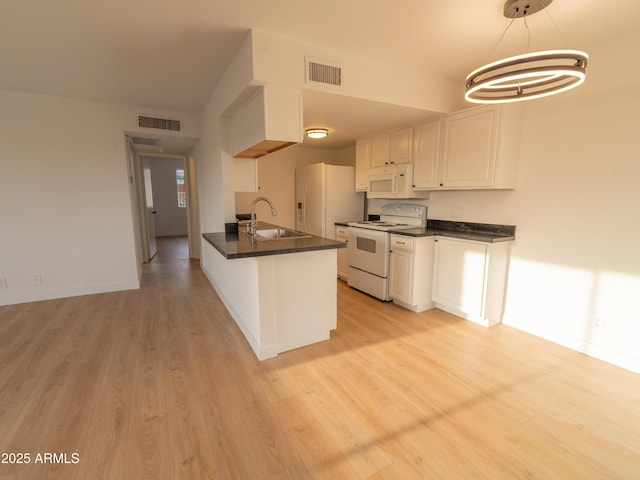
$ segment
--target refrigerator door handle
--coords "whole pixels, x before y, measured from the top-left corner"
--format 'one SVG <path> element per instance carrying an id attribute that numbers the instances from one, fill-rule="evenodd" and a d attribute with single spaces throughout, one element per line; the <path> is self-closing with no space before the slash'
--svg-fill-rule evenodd
<path id="1" fill-rule="evenodd" d="M 308 185 L 309 184 L 305 183 L 304 193 L 303 202 L 303 220 L 304 232 L 307 232 L 307 203 Z"/>

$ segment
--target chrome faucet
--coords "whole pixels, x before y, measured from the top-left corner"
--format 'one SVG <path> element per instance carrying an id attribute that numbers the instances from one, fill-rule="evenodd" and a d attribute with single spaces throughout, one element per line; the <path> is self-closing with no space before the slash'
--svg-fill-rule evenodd
<path id="1" fill-rule="evenodd" d="M 255 213 L 255 206 L 259 201 L 263 201 L 267 203 L 271 209 L 272 216 L 276 216 L 277 212 L 270 200 L 265 197 L 256 197 L 252 202 L 250 206 L 250 217 L 249 230 L 249 234 L 253 236 L 255 235 L 257 223 Z"/>

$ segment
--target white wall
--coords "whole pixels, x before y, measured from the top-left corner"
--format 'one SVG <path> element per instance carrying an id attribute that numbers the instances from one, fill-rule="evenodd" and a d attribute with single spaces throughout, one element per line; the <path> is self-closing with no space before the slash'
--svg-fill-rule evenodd
<path id="1" fill-rule="evenodd" d="M 149 156 L 149 161 L 153 193 L 154 209 L 157 212 L 155 216 L 155 230 L 157 236 L 187 235 L 187 211 L 186 207 L 179 207 L 177 197 L 176 170 L 179 169 L 185 170 L 185 162 L 184 158 L 169 157 L 153 157 Z"/>
<path id="2" fill-rule="evenodd" d="M 142 131 L 136 127 L 137 114 L 166 115 L 183 120 L 184 130 L 197 136 L 198 120 L 196 116 L 171 112 L 148 111 L 143 108 L 5 91 L 0 91 L 0 157 L 2 169 L 0 185 L 3 200 L 0 204 L 0 277 L 7 279 L 8 288 L 0 290 L 0 305 L 100 292 L 137 288 L 139 284 L 134 225 L 130 196 L 129 170 L 123 131 Z M 35 285 L 32 280 L 34 274 L 42 275 L 42 285 Z"/>
<path id="3" fill-rule="evenodd" d="M 235 221 L 235 213 L 233 183 L 233 160 L 230 153 L 229 138 L 227 122 L 228 113 L 246 91 L 253 79 L 251 34 L 246 39 L 207 102 L 201 114 L 201 129 L 204 133 L 194 149 L 198 182 L 198 199 L 200 210 L 200 226 L 203 233 L 223 231 L 225 222 Z M 207 248 L 213 248 L 202 239 L 202 253 Z M 207 257 L 203 254 L 203 268 L 207 269 Z"/>
<path id="4" fill-rule="evenodd" d="M 265 203 L 261 202 L 256 205 L 256 217 L 261 220 L 289 228 L 295 229 L 296 225 L 295 218 L 295 169 L 300 166 L 323 162 L 327 164 L 355 166 L 355 146 L 338 149 L 305 148 L 300 146 L 295 146 L 274 153 L 258 159 L 258 182 L 260 188 L 258 192 L 235 192 L 235 203 L 236 213 L 249 213 L 251 201 L 259 196 L 265 196 L 271 200 L 276 208 L 278 213 L 277 218 L 272 218 L 270 209 Z"/>
<path id="5" fill-rule="evenodd" d="M 640 70 L 636 64 L 627 60 L 636 56 L 640 46 L 640 32 L 589 50 L 588 80 L 582 87 L 564 94 L 526 103 L 518 186 L 514 191 L 433 192 L 429 201 L 429 218 L 450 219 L 450 209 L 455 206 L 464 208 L 464 221 L 511 224 L 517 226 L 516 237 L 512 250 L 504 323 L 639 372 L 640 364 L 640 256 L 637 249 L 640 244 L 640 158 L 637 145 L 640 105 Z"/>
<path id="6" fill-rule="evenodd" d="M 338 63 L 344 72 L 342 88 L 335 90 L 335 94 L 410 107 L 436 112 L 448 112 L 458 109 L 464 102 L 460 95 L 462 85 L 434 76 L 428 72 L 429 66 L 418 61 L 410 70 L 405 66 L 378 63 L 374 60 L 350 55 L 345 51 L 330 50 L 318 45 L 300 43 L 262 31 L 253 31 L 255 77 L 258 81 L 297 88 L 315 89 L 313 86 L 305 83 L 305 57 L 320 59 L 331 64 Z M 328 91 L 323 86 L 319 90 Z"/>

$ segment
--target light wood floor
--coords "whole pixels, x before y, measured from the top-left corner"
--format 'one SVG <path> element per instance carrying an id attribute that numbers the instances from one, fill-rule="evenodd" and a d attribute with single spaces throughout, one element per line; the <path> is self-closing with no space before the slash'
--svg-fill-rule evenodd
<path id="1" fill-rule="evenodd" d="M 0 464 L 0 479 L 170 479 L 395 479 L 640 479 L 640 376 L 503 326 L 486 329 L 439 311 L 416 314 L 366 296 L 338 281 L 338 328 L 329 341 L 279 355 L 276 359 L 259 362 L 195 262 L 190 264 L 183 239 L 168 238 L 160 241 L 158 257 L 144 268 L 143 287 L 139 290 L 0 307 L 0 452 L 30 452 L 30 465 Z M 78 453 L 78 464 L 34 464 L 37 453 Z"/>

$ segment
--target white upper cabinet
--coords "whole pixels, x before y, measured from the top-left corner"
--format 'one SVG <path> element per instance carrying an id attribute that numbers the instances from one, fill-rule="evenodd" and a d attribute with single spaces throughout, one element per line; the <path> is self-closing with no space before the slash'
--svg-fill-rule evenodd
<path id="1" fill-rule="evenodd" d="M 302 97 L 298 90 L 269 85 L 262 87 L 232 114 L 230 120 L 230 139 L 232 155 L 237 158 L 257 158 L 298 143 L 302 142 L 302 132 L 303 128 L 302 115 Z"/>
<path id="2" fill-rule="evenodd" d="M 515 188 L 522 121 L 522 105 L 509 105 L 507 106 L 485 106 L 467 110 L 446 116 L 444 120 L 438 187 L 445 189 Z"/>
<path id="3" fill-rule="evenodd" d="M 390 164 L 399 164 L 412 163 L 413 159 L 413 128 L 405 128 L 391 132 L 390 141 Z"/>
<path id="4" fill-rule="evenodd" d="M 389 164 L 390 159 L 391 143 L 391 137 L 390 133 L 386 133 L 373 136 L 371 139 L 371 157 L 370 168 L 383 167 Z"/>
<path id="5" fill-rule="evenodd" d="M 516 186 L 522 124 L 522 105 L 490 105 L 477 107 L 444 116 L 418 125 L 360 139 L 356 144 L 356 162 L 357 170 L 356 191 L 366 191 L 366 169 L 372 169 L 397 164 L 410 163 L 414 165 L 413 191 L 440 190 L 488 189 L 510 189 Z"/>
<path id="6" fill-rule="evenodd" d="M 370 168 L 382 167 L 394 164 L 399 164 L 412 163 L 413 151 L 413 128 L 409 127 L 381 134 L 375 135 L 371 138 L 371 159 Z"/>
<path id="7" fill-rule="evenodd" d="M 439 169 L 442 123 L 442 119 L 438 119 L 415 127 L 413 133 L 413 161 L 414 165 L 413 184 L 415 190 L 429 190 L 436 189 L 439 185 L 438 173 Z"/>
<path id="8" fill-rule="evenodd" d="M 243 158 L 236 158 L 233 163 L 234 181 L 234 192 L 259 192 L 258 175 L 258 170 L 257 159 Z"/>
<path id="9" fill-rule="evenodd" d="M 367 191 L 368 183 L 368 175 L 371 163 L 371 137 L 356 141 L 355 191 L 362 192 Z"/>

